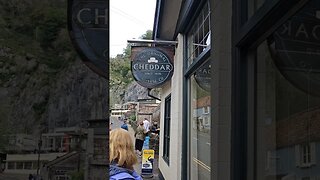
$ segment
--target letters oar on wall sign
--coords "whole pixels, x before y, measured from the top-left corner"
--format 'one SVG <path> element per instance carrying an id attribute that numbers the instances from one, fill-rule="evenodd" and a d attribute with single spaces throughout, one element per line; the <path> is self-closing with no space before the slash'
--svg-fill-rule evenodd
<path id="1" fill-rule="evenodd" d="M 132 52 L 131 56 L 132 58 L 131 67 L 132 73 L 137 83 L 144 87 L 149 88 L 154 88 L 158 87 L 167 81 L 171 79 L 174 69 L 173 62 L 172 64 L 173 50 L 171 49 L 160 48 L 142 47 L 131 47 Z"/>
<path id="2" fill-rule="evenodd" d="M 109 1 L 105 0 L 68 0 L 68 24 L 69 34 L 73 44 L 83 61 L 88 67 L 96 73 L 105 78 L 108 78 L 108 65 L 107 61 L 109 57 L 109 31 L 108 27 L 109 13 Z"/>

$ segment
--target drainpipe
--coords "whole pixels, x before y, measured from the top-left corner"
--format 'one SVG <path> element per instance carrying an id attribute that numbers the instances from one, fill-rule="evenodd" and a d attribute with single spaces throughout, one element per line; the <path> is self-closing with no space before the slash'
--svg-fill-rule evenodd
<path id="1" fill-rule="evenodd" d="M 150 93 L 152 89 L 150 88 L 148 88 L 148 96 L 154 99 L 161 101 L 161 99 L 150 94 Z"/>

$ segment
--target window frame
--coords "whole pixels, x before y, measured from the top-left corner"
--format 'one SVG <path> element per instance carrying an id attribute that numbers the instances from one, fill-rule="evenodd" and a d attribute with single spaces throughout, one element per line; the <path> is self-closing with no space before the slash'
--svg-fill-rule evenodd
<path id="1" fill-rule="evenodd" d="M 170 164 L 170 132 L 171 114 L 171 94 L 170 94 L 165 98 L 164 109 L 164 132 L 163 149 L 163 157 L 162 155 L 163 160 L 167 163 L 168 167 Z"/>
<path id="2" fill-rule="evenodd" d="M 256 67 L 256 48 L 261 43 L 288 19 L 304 5 L 310 0 L 292 0 L 288 1 L 276 0 L 271 0 L 264 4 L 248 19 L 247 7 L 248 5 L 248 0 L 240 1 L 236 0 L 232 0 L 232 13 L 238 16 L 232 16 L 232 75 L 231 120 L 232 118 L 231 127 L 231 180 L 255 180 L 257 175 L 256 172 L 256 143 L 255 145 L 256 140 L 254 136 L 256 123 L 255 121 L 256 113 L 256 101 L 257 97 L 255 89 L 256 85 L 256 79 L 255 75 Z"/>
<path id="3" fill-rule="evenodd" d="M 204 63 L 208 60 L 210 62 L 210 53 L 212 46 L 212 33 L 211 24 L 210 24 L 209 28 L 210 32 L 210 45 L 194 59 L 191 64 L 189 64 L 188 41 L 188 34 L 192 28 L 193 22 L 197 20 L 197 18 L 201 12 L 202 8 L 209 2 L 210 17 L 209 15 L 210 20 L 212 17 L 212 0 L 202 0 L 200 1 L 193 1 L 190 6 L 190 10 L 191 9 L 195 10 L 192 12 L 193 16 L 191 18 L 189 13 L 187 16 L 185 13 L 184 17 L 188 17 L 188 19 L 181 29 L 183 28 L 182 32 L 183 36 L 183 75 L 184 73 L 183 80 L 183 112 L 182 118 L 190 120 L 189 110 L 190 104 L 189 100 L 190 90 L 190 78 L 197 69 Z M 191 126 L 189 121 L 183 121 L 182 140 L 182 162 L 181 175 L 181 179 L 190 179 L 190 173 L 189 168 L 191 162 L 189 158 L 190 157 L 189 150 L 190 145 L 189 141 L 190 137 L 189 129 Z M 213 176 L 212 170 L 210 174 L 212 180 Z M 210 135 L 212 137 L 212 130 Z M 210 161 L 211 165 L 212 163 L 211 159 Z M 212 109 L 210 107 L 210 112 Z M 187 18 L 183 19 L 186 20 Z M 210 22 L 211 23 L 211 19 Z"/>

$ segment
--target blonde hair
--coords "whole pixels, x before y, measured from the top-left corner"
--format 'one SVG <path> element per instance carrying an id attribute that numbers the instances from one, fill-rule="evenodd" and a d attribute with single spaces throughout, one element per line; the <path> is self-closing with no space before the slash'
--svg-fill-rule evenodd
<path id="1" fill-rule="evenodd" d="M 134 149 L 133 142 L 129 132 L 121 128 L 116 128 L 118 129 L 115 129 L 110 132 L 109 145 L 109 161 L 112 162 L 112 161 L 116 162 L 119 166 L 124 167 L 129 169 L 133 169 L 133 165 L 137 163 L 137 158 L 135 154 Z"/>

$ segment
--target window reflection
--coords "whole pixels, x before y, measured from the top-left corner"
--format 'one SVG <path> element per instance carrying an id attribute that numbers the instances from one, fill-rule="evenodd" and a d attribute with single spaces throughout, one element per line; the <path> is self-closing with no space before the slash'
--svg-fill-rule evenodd
<path id="1" fill-rule="evenodd" d="M 210 61 L 208 61 L 202 65 L 190 79 L 191 83 L 191 103 L 190 109 L 191 107 L 190 115 L 191 119 L 190 136 L 190 144 L 191 178 L 193 180 L 205 180 L 210 179 L 211 163 L 210 165 L 211 147 L 210 141 L 211 121 L 210 115 L 211 109 L 210 98 L 210 86 L 209 79 L 211 75 L 206 73 L 206 79 L 202 74 L 200 79 L 199 72 L 207 71 L 209 67 Z"/>
<path id="2" fill-rule="evenodd" d="M 266 180 L 278 180 L 315 179 L 320 178 L 320 98 L 314 93 L 308 93 L 314 91 L 307 91 L 308 87 L 302 88 L 286 76 L 289 75 L 282 72 L 283 68 L 279 68 L 276 64 L 277 60 L 270 53 L 268 45 L 265 41 L 257 49 L 257 104 L 256 108 L 257 112 L 256 133 L 256 149 L 257 179 Z M 307 84 L 311 82 L 311 76 L 303 76 L 303 83 Z M 290 71 L 290 75 L 295 77 L 299 75 L 299 71 L 291 71 L 285 68 L 285 71 Z M 306 55 L 303 60 L 308 61 L 310 56 Z"/>

